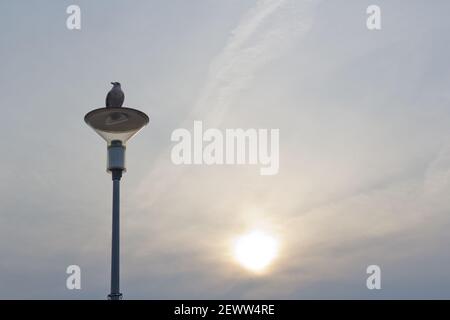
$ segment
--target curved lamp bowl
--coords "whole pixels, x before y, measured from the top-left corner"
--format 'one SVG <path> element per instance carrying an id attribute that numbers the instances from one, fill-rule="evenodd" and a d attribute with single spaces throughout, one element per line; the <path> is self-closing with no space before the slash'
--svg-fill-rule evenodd
<path id="1" fill-rule="evenodd" d="M 85 122 L 97 132 L 107 143 L 109 147 L 112 141 L 120 141 L 123 145 L 149 122 L 148 116 L 144 113 L 135 109 L 124 107 L 119 108 L 101 108 L 93 110 L 86 114 L 84 118 Z"/>

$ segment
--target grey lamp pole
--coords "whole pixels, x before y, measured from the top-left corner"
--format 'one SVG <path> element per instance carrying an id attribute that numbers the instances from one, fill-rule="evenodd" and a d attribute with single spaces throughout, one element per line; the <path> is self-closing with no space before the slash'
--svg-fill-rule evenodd
<path id="1" fill-rule="evenodd" d="M 112 236 L 111 269 L 111 292 L 109 296 L 110 300 L 118 300 L 123 296 L 120 292 L 120 180 L 122 173 L 119 169 L 112 172 L 113 180 L 113 205 L 112 228 Z"/>
<path id="2" fill-rule="evenodd" d="M 122 173 L 119 169 L 112 172 L 113 180 L 113 205 L 112 228 L 112 235 L 111 268 L 111 292 L 109 296 L 110 300 L 118 300 L 123 296 L 120 292 L 120 180 Z"/>
<path id="3" fill-rule="evenodd" d="M 125 163 L 125 143 L 149 122 L 148 116 L 142 112 L 134 109 L 122 107 L 120 108 L 104 108 L 96 109 L 85 115 L 85 122 L 90 126 L 101 136 L 105 139 L 108 145 L 107 152 L 108 150 L 107 171 L 112 174 L 113 188 L 112 215 L 112 236 L 111 259 L 111 290 L 108 296 L 109 300 L 118 300 L 122 299 L 122 293 L 120 293 L 120 182 L 122 175 L 126 170 Z"/>
<path id="4" fill-rule="evenodd" d="M 124 168 L 125 170 L 124 163 L 125 148 L 120 141 L 114 140 L 108 148 L 108 170 L 112 173 L 113 189 L 112 216 L 112 239 L 111 262 L 111 291 L 108 297 L 111 300 L 119 300 L 123 297 L 120 291 L 120 182 Z"/>

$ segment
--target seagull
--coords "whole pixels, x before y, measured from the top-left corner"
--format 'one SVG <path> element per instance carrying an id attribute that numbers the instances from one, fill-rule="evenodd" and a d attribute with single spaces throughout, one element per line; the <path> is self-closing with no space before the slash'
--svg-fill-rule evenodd
<path id="1" fill-rule="evenodd" d="M 113 87 L 108 93 L 106 99 L 106 107 L 109 108 L 118 108 L 122 107 L 124 100 L 124 93 L 121 88 L 121 84 L 118 82 L 112 82 L 110 83 L 114 86 Z"/>

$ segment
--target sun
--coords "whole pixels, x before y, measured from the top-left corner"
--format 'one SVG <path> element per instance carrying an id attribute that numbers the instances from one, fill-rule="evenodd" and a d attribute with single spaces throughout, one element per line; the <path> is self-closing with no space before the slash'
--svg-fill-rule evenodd
<path id="1" fill-rule="evenodd" d="M 261 273 L 266 270 L 266 269 L 276 256 L 278 251 L 278 244 L 275 238 L 259 230 L 255 230 L 238 238 L 235 243 L 234 250 L 234 255 L 237 262 L 245 268 L 255 273 Z"/>

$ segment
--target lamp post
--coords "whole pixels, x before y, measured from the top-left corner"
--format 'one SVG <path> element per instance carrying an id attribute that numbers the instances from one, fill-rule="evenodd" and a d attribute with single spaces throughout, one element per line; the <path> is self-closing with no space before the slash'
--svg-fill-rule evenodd
<path id="1" fill-rule="evenodd" d="M 130 108 L 121 107 L 119 108 L 101 108 L 93 110 L 86 114 L 84 118 L 85 122 L 99 134 L 107 143 L 107 172 L 111 173 L 113 184 L 112 219 L 111 278 L 111 291 L 108 297 L 111 300 L 118 300 L 122 299 L 122 293 L 120 293 L 120 182 L 122 175 L 126 170 L 125 163 L 125 143 L 149 122 L 148 116 L 141 111 Z"/>

